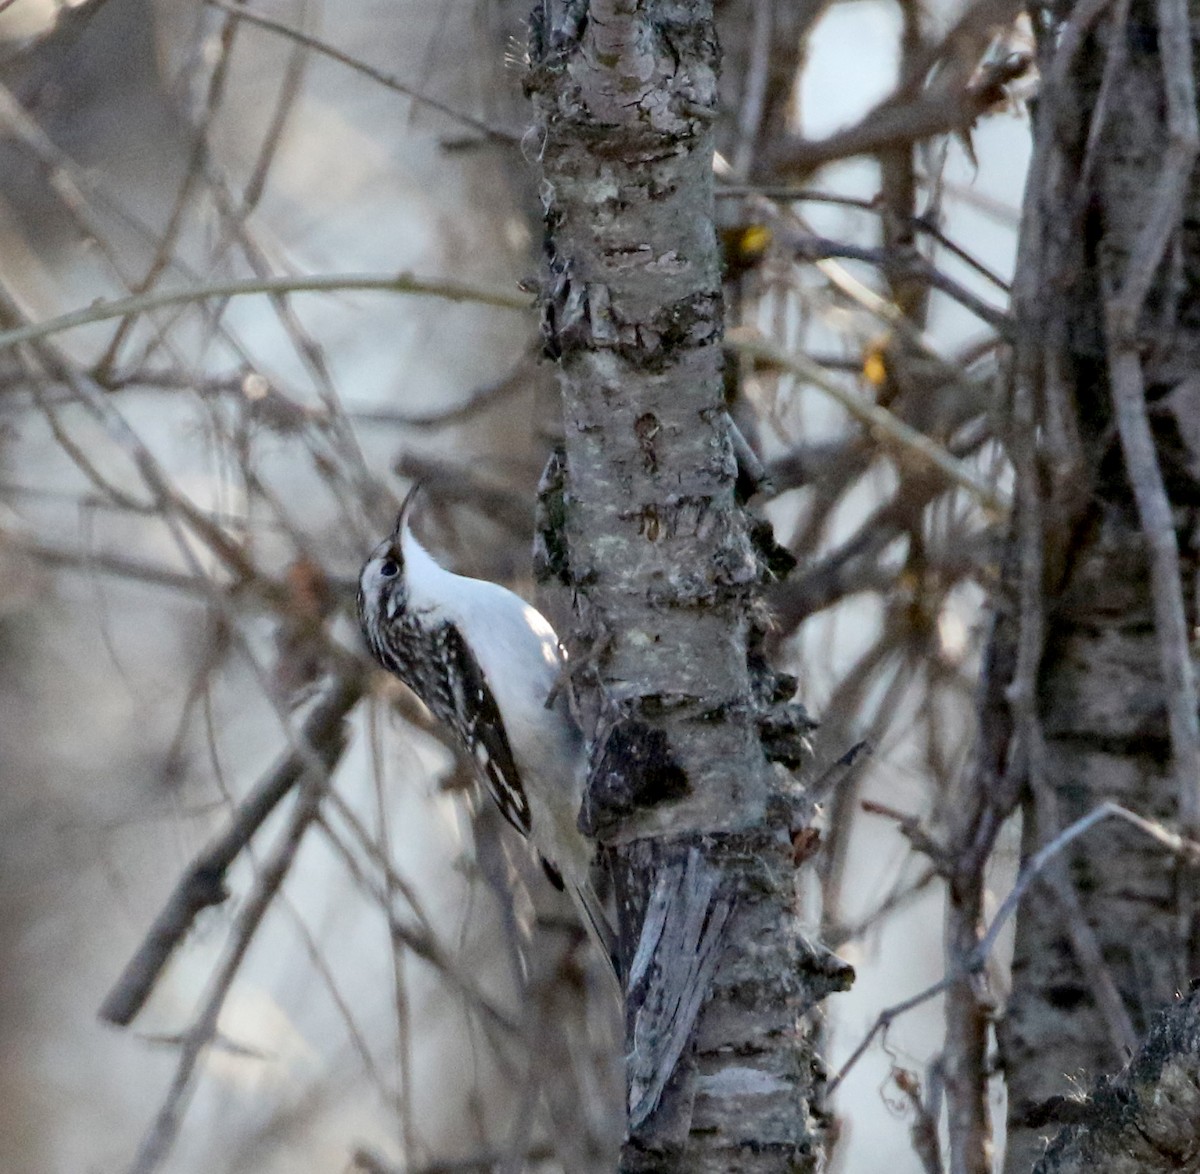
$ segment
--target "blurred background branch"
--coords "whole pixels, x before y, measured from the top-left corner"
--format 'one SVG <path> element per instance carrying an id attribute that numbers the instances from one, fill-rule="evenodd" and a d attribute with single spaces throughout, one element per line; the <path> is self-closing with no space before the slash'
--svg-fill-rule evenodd
<path id="1" fill-rule="evenodd" d="M 455 570 L 508 582 L 529 595 L 534 485 L 564 427 L 529 306 L 542 228 L 526 99 L 529 0 L 409 0 L 390 6 L 164 0 L 27 0 L 0 9 L 0 729 L 0 874 L 13 898 L 0 922 L 1 1168 L 16 1170 L 611 1170 L 621 1133 L 620 1028 L 581 933 L 413 697 L 364 663 L 352 619 L 357 570 L 411 477 L 427 486 L 426 539 Z M 822 1044 L 837 1071 L 882 1009 L 938 982 L 974 947 L 963 938 L 943 962 L 942 909 L 956 878 L 888 820 L 861 817 L 864 799 L 910 813 L 928 842 L 952 848 L 973 741 L 985 593 L 1001 585 L 1000 554 L 1018 495 L 1004 439 L 1009 402 L 1001 366 L 1021 320 L 1008 305 L 1030 129 L 1022 103 L 1042 80 L 1028 18 L 1012 4 L 723 0 L 715 8 L 723 50 L 716 173 L 727 326 L 724 402 L 768 474 L 751 502 L 799 565 L 769 591 L 768 651 L 819 724 L 798 777 L 822 792 L 812 827 L 790 829 L 804 932 L 836 945 L 861 975 L 854 991 L 829 1002 Z M 841 1169 L 936 1170 L 943 1105 L 997 1094 L 988 1024 L 976 1014 L 971 1090 L 964 1094 L 943 1054 L 942 1008 L 936 1000 L 891 1021 L 837 1088 Z M 1019 829 L 1008 822 L 980 860 L 973 895 L 982 910 L 1015 876 Z M 986 974 L 1002 993 L 1008 943 L 1000 940 Z M 851 769 L 836 765 L 863 739 L 874 751 Z"/>

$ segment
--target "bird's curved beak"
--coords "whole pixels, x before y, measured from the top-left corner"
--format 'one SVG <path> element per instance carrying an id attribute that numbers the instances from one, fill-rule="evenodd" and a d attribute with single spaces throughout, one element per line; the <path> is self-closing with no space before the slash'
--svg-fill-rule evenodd
<path id="1" fill-rule="evenodd" d="M 420 481 L 414 481 L 408 491 L 402 502 L 391 536 L 395 540 L 399 540 L 405 529 L 409 527 L 411 520 L 411 515 L 415 501 L 421 490 L 422 486 Z"/>

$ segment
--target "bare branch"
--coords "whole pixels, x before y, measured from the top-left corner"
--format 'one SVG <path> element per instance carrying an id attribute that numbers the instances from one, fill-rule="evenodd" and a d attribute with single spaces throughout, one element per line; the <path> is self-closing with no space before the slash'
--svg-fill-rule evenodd
<path id="1" fill-rule="evenodd" d="M 225 12 L 241 21 L 285 37 L 347 67 L 385 88 L 401 94 L 477 131 L 487 139 L 511 145 L 519 144 L 521 136 L 515 132 L 494 126 L 480 119 L 453 108 L 407 84 L 394 76 L 367 64 L 300 30 L 244 7 L 217 0 L 204 0 L 206 5 Z"/>
<path id="2" fill-rule="evenodd" d="M 726 346 L 735 353 L 793 372 L 832 398 L 869 429 L 876 439 L 899 448 L 903 452 L 936 469 L 954 484 L 966 490 L 991 512 L 1001 516 L 1007 511 L 1007 504 L 992 486 L 986 484 L 941 446 L 882 407 L 851 392 L 827 375 L 825 371 L 801 353 L 787 351 L 755 331 L 740 328 L 727 333 Z"/>
<path id="3" fill-rule="evenodd" d="M 948 990 L 953 983 L 977 973 L 984 965 L 1001 932 L 1032 884 L 1047 866 L 1075 840 L 1110 817 L 1123 820 L 1152 839 L 1170 853 L 1192 863 L 1200 862 L 1200 843 L 1183 837 L 1112 802 L 1105 802 L 1073 823 L 1036 853 L 1025 865 L 984 935 L 959 966 L 911 997 L 881 1012 L 868 1032 L 830 1082 L 828 1091 L 831 1096 L 879 1033 L 885 1031 L 896 1018 Z"/>
<path id="4" fill-rule="evenodd" d="M 835 257 L 862 261 L 885 268 L 906 269 L 914 278 L 950 296 L 1003 336 L 1011 338 L 1013 331 L 1013 321 L 1007 313 L 988 304 L 960 283 L 913 250 L 902 254 L 897 250 L 863 247 L 815 236 L 796 234 L 786 242 L 793 248 L 798 259 L 812 261 Z"/>
<path id="5" fill-rule="evenodd" d="M 458 302 L 472 302 L 511 310 L 528 310 L 532 307 L 528 295 L 501 287 L 448 279 L 422 278 L 406 273 L 391 275 L 353 274 L 237 279 L 204 283 L 180 290 L 152 292 L 106 301 L 47 320 L 0 332 L 0 350 L 80 326 L 116 319 L 169 306 L 198 302 L 210 298 L 228 298 L 259 294 L 281 294 L 302 292 L 343 293 L 366 291 L 422 294 Z"/>
<path id="6" fill-rule="evenodd" d="M 302 839 L 318 815 L 320 803 L 325 792 L 326 778 L 303 773 L 297 801 L 286 826 L 265 861 L 234 923 L 224 959 L 212 978 L 200 1014 L 186 1034 L 176 1072 L 163 1104 L 140 1146 L 130 1174 L 149 1174 L 159 1168 L 173 1146 L 191 1090 L 198 1062 L 216 1034 L 220 1013 L 238 970 L 255 935 L 294 861 Z"/>
<path id="7" fill-rule="evenodd" d="M 1111 381 L 1118 430 L 1150 558 L 1152 592 L 1182 824 L 1190 836 L 1200 835 L 1200 722 L 1196 679 L 1190 653 L 1190 634 L 1184 601 L 1174 520 L 1149 423 L 1137 336 L 1138 321 L 1171 234 L 1177 230 L 1182 203 L 1200 145 L 1192 70 L 1191 36 L 1186 5 L 1177 0 L 1158 0 L 1159 40 L 1167 104 L 1168 141 L 1150 208 L 1125 267 L 1105 291 L 1105 317 Z"/>
<path id="8" fill-rule="evenodd" d="M 858 123 L 823 140 L 794 142 L 779 150 L 771 161 L 776 172 L 783 174 L 804 175 L 829 162 L 859 155 L 876 153 L 883 149 L 970 128 L 980 116 L 997 106 L 1004 98 L 1004 87 L 1024 74 L 1030 62 L 1025 57 L 1014 56 L 981 68 L 979 79 L 962 88 L 931 88 L 906 101 L 898 101 L 896 96 L 885 100 Z"/>
<path id="9" fill-rule="evenodd" d="M 308 764 L 296 753 L 288 753 L 238 805 L 225 829 L 194 859 L 179 880 L 145 938 L 102 1003 L 99 1014 L 102 1019 L 117 1026 L 128 1026 L 144 1005 L 173 953 L 186 935 L 197 915 L 205 908 L 223 902 L 228 895 L 223 880 L 228 869 L 282 799 L 304 776 Z M 362 695 L 361 679 L 340 679 L 305 721 L 300 735 L 330 774 L 346 746 L 343 720 Z"/>

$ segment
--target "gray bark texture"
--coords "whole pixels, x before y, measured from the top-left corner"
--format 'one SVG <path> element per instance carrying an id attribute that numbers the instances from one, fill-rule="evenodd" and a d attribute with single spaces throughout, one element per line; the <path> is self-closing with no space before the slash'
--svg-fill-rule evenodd
<path id="1" fill-rule="evenodd" d="M 1159 1014 L 1137 1055 L 1115 1079 L 1103 1078 L 1087 1096 L 1072 1098 L 1063 1112 L 1073 1123 L 1060 1131 L 1034 1169 L 1034 1174 L 1163 1174 L 1200 1168 L 1200 996 L 1193 992 L 1187 999 Z"/>
<path id="2" fill-rule="evenodd" d="M 1200 276 L 1200 193 L 1195 176 L 1195 102 L 1191 53 L 1200 8 L 1180 0 L 1059 9 L 1040 29 L 1042 78 L 1015 296 L 1020 327 L 1012 410 L 1018 505 L 990 661 L 994 677 L 982 717 L 997 822 L 1024 786 L 1024 854 L 1028 856 L 1073 821 L 1110 799 L 1194 836 L 1197 777 L 1195 683 L 1188 636 L 1195 614 L 1200 512 L 1200 316 L 1196 294 Z M 1076 841 L 1026 897 L 1017 918 L 1012 995 L 998 1033 L 1008 1092 L 1007 1172 L 1028 1171 L 1060 1124 L 1078 1084 L 1119 1068 L 1154 1017 L 1196 973 L 1196 873 L 1125 824 L 1108 823 Z M 1115 1158 L 1136 1131 L 1125 1120 L 1126 1102 L 1111 1090 L 1093 1101 L 1094 1133 L 1053 1149 L 1039 1170 L 1144 1170 L 1196 1168 L 1128 1158 L 1154 1149 L 1151 1138 Z"/>
<path id="3" fill-rule="evenodd" d="M 804 728 L 803 711 L 791 703 L 795 682 L 770 671 L 758 654 L 770 545 L 734 498 L 736 463 L 722 392 L 722 300 L 711 182 L 718 52 L 710 4 L 642 0 L 544 0 L 532 18 L 530 88 L 538 118 L 527 149 L 541 160 L 546 239 L 542 300 L 547 351 L 558 360 L 565 424 L 565 469 L 551 468 L 544 484 L 562 495 L 544 514 L 562 517 L 562 536 L 544 541 L 542 574 L 557 576 L 574 593 L 578 614 L 570 649 L 582 720 L 592 739 L 589 789 L 581 819 L 604 846 L 612 868 L 627 983 L 628 1136 L 621 1155 L 623 1170 L 796 1171 L 816 1169 L 822 1159 L 821 1066 L 811 1045 L 813 1008 L 826 993 L 849 984 L 849 966 L 804 943 L 795 926 L 792 833 L 801 804 L 788 773 L 770 760 L 793 761 Z"/>

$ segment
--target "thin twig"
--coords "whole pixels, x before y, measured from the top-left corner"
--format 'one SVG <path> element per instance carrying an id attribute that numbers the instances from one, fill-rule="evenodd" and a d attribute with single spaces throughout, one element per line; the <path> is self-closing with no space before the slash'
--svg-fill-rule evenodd
<path id="1" fill-rule="evenodd" d="M 0 525 L 0 532 L 6 544 L 52 566 L 87 572 L 99 572 L 135 582 L 179 590 L 191 595 L 209 597 L 212 589 L 211 579 L 206 582 L 189 572 L 177 571 L 115 554 L 49 546 L 26 535 Z M 329 585 L 340 600 L 352 602 L 358 582 L 348 577 L 329 579 Z M 279 602 L 282 592 L 272 583 L 265 592 L 259 591 L 266 603 L 274 604 Z M 260 577 L 252 583 L 242 585 L 241 590 L 253 593 L 270 582 Z"/>
<path id="2" fill-rule="evenodd" d="M 476 414 L 496 407 L 518 393 L 528 390 L 530 383 L 536 376 L 536 366 L 541 349 L 539 342 L 526 348 L 512 369 L 499 378 L 475 388 L 462 400 L 443 408 L 428 412 L 406 412 L 394 409 L 378 410 L 350 410 L 347 415 L 355 422 L 407 428 L 440 428 L 464 422 Z"/>
<path id="3" fill-rule="evenodd" d="M 279 896 L 280 905 L 288 912 L 314 971 L 321 979 L 332 1001 L 342 1020 L 351 1043 L 362 1064 L 368 1079 L 374 1086 L 383 1100 L 387 1099 L 389 1091 L 364 1035 L 355 1018 L 353 1011 L 341 990 L 318 941 L 306 923 L 299 909 L 286 893 Z"/>
<path id="4" fill-rule="evenodd" d="M 750 174 L 765 112 L 774 23 L 773 0 L 752 0 L 752 33 L 737 123 L 737 139 L 732 164 L 734 176 L 744 177 Z"/>
<path id="5" fill-rule="evenodd" d="M 977 79 L 964 88 L 950 87 L 931 89 L 903 102 L 893 96 L 881 103 L 854 125 L 818 141 L 804 140 L 794 141 L 778 151 L 772 160 L 777 172 L 808 173 L 831 161 L 867 154 L 968 128 L 982 115 L 998 106 L 1003 97 L 1004 87 L 1026 72 L 1029 62 L 1021 57 L 1014 57 L 981 67 Z"/>
<path id="6" fill-rule="evenodd" d="M 202 283 L 181 290 L 153 292 L 107 301 L 97 301 L 90 306 L 47 320 L 0 332 L 0 349 L 7 349 L 20 343 L 43 338 L 80 326 L 111 320 L 168 306 L 197 302 L 210 298 L 227 298 L 258 294 L 280 294 L 306 292 L 335 293 L 368 291 L 421 294 L 458 302 L 472 302 L 512 310 L 529 310 L 532 304 L 528 295 L 508 288 L 456 280 L 418 277 L 410 273 L 392 274 L 330 274 L 305 276 L 231 279 Z"/>
<path id="7" fill-rule="evenodd" d="M 404 1167 L 405 1174 L 492 1174 L 504 1155 L 491 1152 L 458 1159 L 436 1160 L 417 1167 Z M 360 1147 L 353 1155 L 353 1169 L 369 1174 L 400 1174 L 401 1168 L 393 1166 L 371 1151 Z M 530 1166 L 551 1160 L 558 1156 L 551 1145 L 541 1144 L 530 1147 L 524 1157 L 524 1162 Z"/>
<path id="8" fill-rule="evenodd" d="M 405 978 L 404 954 L 389 933 L 396 1035 L 395 1049 L 396 1085 L 392 1098 L 398 1122 L 402 1153 L 406 1164 L 411 1164 L 416 1138 L 412 1109 L 414 1093 L 412 1073 L 412 1019 Z M 379 706 L 372 702 L 367 711 L 368 744 L 371 776 L 375 799 L 379 855 L 390 862 L 392 854 L 383 766 L 384 758 L 381 737 Z M 398 890 L 394 880 L 394 873 L 389 869 L 384 876 L 384 892 L 388 908 L 392 908 Z"/>
<path id="9" fill-rule="evenodd" d="M 821 939 L 828 948 L 837 951 L 846 943 L 861 938 L 889 915 L 902 909 L 922 896 L 939 874 L 936 868 L 926 867 L 918 876 L 904 887 L 896 889 L 890 893 L 872 910 L 863 915 L 852 923 L 829 922 L 823 929 Z"/>
<path id="10" fill-rule="evenodd" d="M 130 1174 L 150 1174 L 159 1167 L 168 1154 L 177 1136 L 200 1058 L 215 1036 L 220 1013 L 233 982 L 254 937 L 294 861 L 302 839 L 318 815 L 321 800 L 325 792 L 326 778 L 309 773 L 303 775 L 298 797 L 287 824 L 266 860 L 234 923 L 224 959 L 212 978 L 201 1012 L 186 1034 L 174 1078 L 158 1114 L 142 1140 Z"/>
<path id="11" fill-rule="evenodd" d="M 841 206 L 881 215 L 884 210 L 878 198 L 869 199 L 784 185 L 763 185 L 727 184 L 718 186 L 715 192 L 715 199 L 760 198 L 782 203 L 811 203 Z M 1002 291 L 1008 292 L 1009 284 L 993 270 L 944 233 L 927 213 L 909 217 L 908 221 L 916 231 L 927 235 Z"/>
<path id="12" fill-rule="evenodd" d="M 89 171 L 76 165 L 69 155 L 58 148 L 7 87 L 0 85 L 0 117 L 11 131 L 45 168 L 48 183 L 74 220 L 85 240 L 95 246 L 118 281 L 128 290 L 133 290 L 134 281 L 121 250 L 114 246 L 106 236 L 96 204 L 97 192 Z M 106 210 L 142 236 L 153 239 L 153 233 L 145 224 L 110 201 Z M 156 321 L 153 325 L 163 345 L 181 366 L 182 360 Z"/>
<path id="13" fill-rule="evenodd" d="M 512 1038 L 522 1038 L 521 1024 L 499 1008 L 481 991 L 474 978 L 450 957 L 427 922 L 417 926 L 407 924 L 399 918 L 389 902 L 386 890 L 366 876 L 354 853 L 328 819 L 320 816 L 318 825 L 354 880 L 384 912 L 394 949 L 404 948 L 432 966 L 445 980 L 465 997 L 469 1006 L 482 1012 L 485 1019 Z M 399 886 L 404 884 L 382 857 L 375 845 L 370 845 L 377 865 L 388 879 Z M 344 820 L 349 810 L 344 804 L 339 804 L 339 814 Z M 420 920 L 419 907 L 409 903 Z"/>
<path id="14" fill-rule="evenodd" d="M 203 101 L 199 105 L 199 115 L 195 118 L 183 178 L 176 192 L 166 224 L 157 241 L 155 253 L 143 277 L 135 286 L 134 295 L 142 295 L 151 289 L 172 261 L 194 190 L 204 170 L 204 162 L 208 155 L 208 137 L 225 95 L 233 46 L 238 27 L 228 16 L 210 46 L 217 51 L 208 74 Z M 135 325 L 136 315 L 132 314 L 120 322 L 103 354 L 96 365 L 96 371 L 106 374 L 111 371 L 121 350 Z"/>
<path id="15" fill-rule="evenodd" d="M 1074 206 L 1071 210 L 1073 222 L 1081 223 L 1091 196 L 1093 175 L 1099 156 L 1102 133 L 1107 124 L 1113 90 L 1124 68 L 1128 54 L 1126 30 L 1131 0 L 1106 0 L 1104 7 L 1110 2 L 1115 2 L 1101 82 L 1092 109 L 1087 138 L 1075 188 Z M 1078 43 L 1063 45 L 1054 60 L 1054 81 L 1065 90 L 1067 83 L 1066 68 L 1079 49 Z M 1089 23 L 1098 18 L 1100 12 L 1086 0 L 1079 4 L 1080 27 L 1076 33 L 1074 18 L 1068 24 L 1068 29 L 1082 41 Z"/>
<path id="16" fill-rule="evenodd" d="M 127 1026 L 144 1006 L 170 958 L 202 910 L 226 900 L 225 873 L 272 812 L 305 773 L 306 762 L 295 752 L 287 754 L 238 805 L 226 827 L 204 848 L 183 873 L 146 936 L 101 1004 L 99 1018 L 118 1026 Z M 305 721 L 300 734 L 329 774 L 333 770 L 345 747 L 344 718 L 363 693 L 361 679 L 339 679 Z"/>
<path id="17" fill-rule="evenodd" d="M 310 59 L 303 44 L 296 43 L 289 57 L 275 101 L 271 119 L 261 139 L 257 156 L 249 177 L 242 190 L 241 205 L 238 211 L 238 228 L 242 226 L 246 218 L 258 205 L 265 190 L 272 165 L 284 138 L 284 132 L 297 107 L 297 100 Z M 304 22 L 310 8 L 310 0 L 301 0 L 299 19 Z M 236 15 L 246 16 L 249 10 L 243 6 L 236 10 Z"/>
<path id="18" fill-rule="evenodd" d="M 961 462 L 952 457 L 943 447 L 880 406 L 850 391 L 834 380 L 818 365 L 799 352 L 787 351 L 755 331 L 739 328 L 727 333 L 725 342 L 729 350 L 762 363 L 776 366 L 792 372 L 831 397 L 868 428 L 877 439 L 892 444 L 943 474 L 948 480 L 971 493 L 986 509 L 1002 517 L 1009 505 L 994 488 L 981 480 Z"/>
<path id="19" fill-rule="evenodd" d="M 525 535 L 530 531 L 532 516 L 530 501 L 524 495 L 486 481 L 475 474 L 474 468 L 462 463 L 440 459 L 423 453 L 402 452 L 393 465 L 393 471 L 401 476 L 421 483 L 425 492 L 431 499 L 469 505 L 479 510 L 482 514 L 516 534 Z"/>
<path id="20" fill-rule="evenodd" d="M 1150 558 L 1151 590 L 1163 677 L 1163 693 L 1168 715 L 1181 822 L 1190 834 L 1200 830 L 1200 723 L 1197 712 L 1197 687 L 1190 652 L 1190 633 L 1183 596 L 1178 547 L 1173 517 L 1148 418 L 1140 361 L 1131 347 L 1110 343 L 1110 375 L 1118 429 Z"/>
<path id="21" fill-rule="evenodd" d="M 1043 847 L 1027 862 L 983 937 L 958 967 L 913 996 L 880 1012 L 875 1022 L 830 1082 L 827 1091 L 829 1097 L 833 1094 L 879 1033 L 886 1030 L 895 1019 L 947 990 L 951 984 L 978 971 L 982 968 L 1005 925 L 1030 887 L 1045 867 L 1078 838 L 1106 819 L 1116 818 L 1126 822 L 1152 839 L 1170 853 L 1190 863 L 1200 862 L 1200 843 L 1183 837 L 1111 801 L 1106 801 L 1070 825 Z"/>
<path id="22" fill-rule="evenodd" d="M 518 133 L 494 126 L 478 118 L 455 109 L 405 83 L 394 76 L 367 64 L 300 30 L 251 10 L 219 0 L 204 0 L 207 6 L 221 10 L 244 22 L 288 38 L 358 73 L 383 86 L 472 128 L 490 140 L 514 145 L 519 144 L 521 137 Z"/>
<path id="23" fill-rule="evenodd" d="M 1178 230 L 1182 206 L 1200 146 L 1200 121 L 1197 117 L 1189 16 L 1185 0 L 1157 0 L 1158 26 L 1157 43 L 1162 62 L 1163 85 L 1167 103 L 1167 144 L 1157 168 L 1158 180 L 1149 208 L 1123 273 L 1110 311 L 1116 337 L 1123 343 L 1135 339 L 1139 316 L 1172 234 Z"/>
<path id="24" fill-rule="evenodd" d="M 912 276 L 954 299 L 1004 337 L 1011 339 L 1013 332 L 1013 321 L 1008 313 L 989 304 L 915 251 L 902 254 L 900 250 L 859 246 L 813 235 L 797 234 L 787 241 L 799 260 L 814 261 L 832 258 L 859 260 L 884 268 L 906 268 Z"/>
<path id="25" fill-rule="evenodd" d="M 1075 883 L 1061 861 L 1055 861 L 1047 868 L 1046 883 L 1058 907 L 1059 918 L 1069 939 L 1079 972 L 1091 989 L 1094 1003 L 1105 1025 L 1115 1058 L 1121 1063 L 1137 1045 L 1139 1036 L 1093 928 L 1089 922 Z M 1035 734 L 1037 741 L 1031 748 L 1031 779 L 1038 831 L 1042 838 L 1054 839 L 1060 830 L 1057 797 L 1049 781 L 1045 763 L 1046 752 L 1039 725 Z"/>

